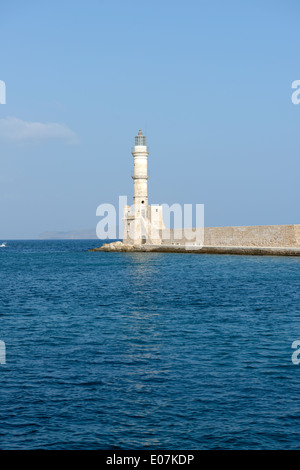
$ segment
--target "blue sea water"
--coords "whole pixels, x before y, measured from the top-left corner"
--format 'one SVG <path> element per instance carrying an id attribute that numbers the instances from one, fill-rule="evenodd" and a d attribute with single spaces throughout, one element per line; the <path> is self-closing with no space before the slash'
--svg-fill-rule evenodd
<path id="1" fill-rule="evenodd" d="M 9 241 L 6 248 L 0 248 L 0 339 L 6 343 L 6 364 L 0 365 L 0 449 L 7 449 L 227 449 L 298 449 L 300 440 L 300 367 L 292 363 L 292 342 L 300 338 L 300 259 L 292 257 L 270 257 L 153 253 L 95 253 L 87 251 L 100 243 L 96 241 L 63 240 L 59 241 Z"/>

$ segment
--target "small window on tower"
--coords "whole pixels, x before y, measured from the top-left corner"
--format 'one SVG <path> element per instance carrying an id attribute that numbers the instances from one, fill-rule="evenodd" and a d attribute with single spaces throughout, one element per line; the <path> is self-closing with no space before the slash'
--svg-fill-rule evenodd
<path id="1" fill-rule="evenodd" d="M 141 201 L 142 204 L 144 204 L 144 201 Z"/>

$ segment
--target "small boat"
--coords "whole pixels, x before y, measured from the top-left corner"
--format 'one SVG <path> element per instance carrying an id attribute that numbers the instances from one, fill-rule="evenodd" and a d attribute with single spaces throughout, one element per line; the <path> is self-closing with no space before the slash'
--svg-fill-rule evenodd
<path id="1" fill-rule="evenodd" d="M 5 242 L 1 244 L 0 247 L 6 247 L 6 242 Z"/>

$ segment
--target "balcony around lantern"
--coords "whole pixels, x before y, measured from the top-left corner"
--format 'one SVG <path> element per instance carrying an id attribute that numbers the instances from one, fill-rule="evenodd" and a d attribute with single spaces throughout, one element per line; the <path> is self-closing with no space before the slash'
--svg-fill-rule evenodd
<path id="1" fill-rule="evenodd" d="M 150 172 L 147 174 L 139 174 L 135 175 L 134 172 L 132 173 L 131 174 L 132 179 L 148 179 L 150 174 Z"/>

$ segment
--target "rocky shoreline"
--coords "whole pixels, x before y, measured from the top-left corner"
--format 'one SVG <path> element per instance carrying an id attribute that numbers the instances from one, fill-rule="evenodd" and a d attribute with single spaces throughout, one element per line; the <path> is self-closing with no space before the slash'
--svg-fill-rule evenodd
<path id="1" fill-rule="evenodd" d="M 282 256 L 300 256 L 300 248 L 294 247 L 253 247 L 231 246 L 224 246 L 220 247 L 216 246 L 204 246 L 200 248 L 168 245 L 127 245 L 119 241 L 107 244 L 104 244 L 100 247 L 98 247 L 88 250 L 94 252 L 149 252 L 172 253 L 184 253 L 207 254 L 255 255 Z"/>

